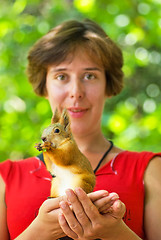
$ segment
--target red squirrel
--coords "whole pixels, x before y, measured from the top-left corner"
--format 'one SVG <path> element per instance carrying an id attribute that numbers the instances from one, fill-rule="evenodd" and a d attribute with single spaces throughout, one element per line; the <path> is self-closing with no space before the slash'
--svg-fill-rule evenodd
<path id="1" fill-rule="evenodd" d="M 93 170 L 89 161 L 81 152 L 78 147 L 73 137 L 70 127 L 70 122 L 67 110 L 65 108 L 61 114 L 59 113 L 57 109 L 56 109 L 51 121 L 51 125 L 48 126 L 43 132 L 41 138 L 43 142 L 42 144 L 37 144 L 36 147 L 39 151 L 43 151 L 43 155 L 44 159 L 47 169 L 51 174 L 55 176 L 52 180 L 51 185 L 51 190 L 50 197 L 56 197 L 64 195 L 66 189 L 70 188 L 74 190 L 76 187 L 80 187 L 87 193 L 92 192 L 94 188 L 95 184 L 95 176 Z"/>

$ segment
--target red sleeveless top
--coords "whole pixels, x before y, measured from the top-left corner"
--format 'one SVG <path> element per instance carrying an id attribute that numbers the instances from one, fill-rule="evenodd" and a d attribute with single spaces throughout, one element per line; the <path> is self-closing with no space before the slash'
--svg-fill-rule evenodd
<path id="1" fill-rule="evenodd" d="M 5 197 L 7 208 L 7 222 L 11 240 L 17 237 L 21 232 L 25 230 L 34 219 L 37 216 L 39 208 L 43 202 L 50 195 L 51 177 L 44 164 L 36 157 L 26 159 L 14 162 L 9 160 L 2 163 L 0 163 L 0 173 L 6 184 L 6 199 Z M 139 236 L 143 239 L 145 238 L 143 227 L 144 192 L 144 185 L 143 180 L 144 172 L 150 160 L 157 155 L 161 157 L 161 153 L 156 154 L 151 152 L 140 152 L 142 153 L 135 152 L 123 151 L 116 156 L 116 157 L 99 169 L 96 173 L 96 185 L 94 191 L 102 189 L 108 190 L 110 192 L 117 192 L 119 195 L 121 200 L 125 203 L 127 210 L 124 219 L 125 223 Z"/>

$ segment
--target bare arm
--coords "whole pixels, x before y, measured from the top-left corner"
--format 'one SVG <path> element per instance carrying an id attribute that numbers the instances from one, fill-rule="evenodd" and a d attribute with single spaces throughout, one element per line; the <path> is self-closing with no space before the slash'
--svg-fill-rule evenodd
<path id="1" fill-rule="evenodd" d="M 145 230 L 147 237 L 148 240 L 152 240 L 161 239 L 161 157 L 156 157 L 152 160 L 151 160 L 146 170 L 144 178 L 145 188 L 145 212 L 144 216 Z"/>
<path id="2" fill-rule="evenodd" d="M 42 205 L 41 205 L 38 216 L 35 219 L 23 233 L 18 236 L 15 240 L 55 240 L 64 236 L 66 236 L 65 235 L 59 225 L 58 220 L 58 215 L 60 211 L 59 206 L 59 202 L 64 198 L 62 197 L 59 198 L 51 199 L 46 200 Z"/>
<path id="3" fill-rule="evenodd" d="M 59 207 L 59 202 L 64 198 L 62 197 L 63 198 L 51 199 L 47 200 L 41 205 L 39 213 L 37 217 L 24 232 L 19 235 L 15 240 L 53 240 L 61 237 L 65 235 L 59 225 L 58 220 L 58 215 L 60 210 Z M 10 239 L 7 226 L 7 212 L 5 200 L 5 184 L 1 176 L 0 177 L 0 239 L 6 240 L 10 240 Z"/>
<path id="4" fill-rule="evenodd" d="M 0 177 L 0 239 L 7 240 L 11 239 L 9 237 L 9 235 L 7 225 L 6 206 L 5 199 L 5 184 L 1 176 Z"/>

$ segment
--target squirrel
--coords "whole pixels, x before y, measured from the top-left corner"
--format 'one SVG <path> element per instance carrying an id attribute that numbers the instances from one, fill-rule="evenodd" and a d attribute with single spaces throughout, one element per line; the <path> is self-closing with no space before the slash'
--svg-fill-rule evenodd
<path id="1" fill-rule="evenodd" d="M 67 188 L 75 189 L 77 187 L 81 187 L 87 194 L 93 191 L 95 184 L 95 176 L 93 170 L 89 161 L 83 154 L 79 149 L 73 137 L 70 127 L 70 122 L 68 113 L 66 109 L 63 110 L 61 115 L 56 108 L 51 120 L 51 125 L 44 129 L 41 138 L 43 142 L 36 145 L 36 147 L 39 151 L 43 151 L 43 155 L 44 159 L 47 169 L 54 177 L 51 183 L 51 188 L 50 197 L 56 197 L 64 195 Z"/>

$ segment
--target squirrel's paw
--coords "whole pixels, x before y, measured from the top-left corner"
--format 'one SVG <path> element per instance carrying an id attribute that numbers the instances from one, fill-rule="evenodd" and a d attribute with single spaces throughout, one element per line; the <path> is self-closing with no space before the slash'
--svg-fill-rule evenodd
<path id="1" fill-rule="evenodd" d="M 38 151 L 42 151 L 43 149 L 43 147 L 41 143 L 39 143 L 35 145 L 35 147 Z"/>
<path id="2" fill-rule="evenodd" d="M 50 150 L 52 149 L 51 143 L 49 142 L 45 142 L 41 144 L 41 143 L 36 144 L 35 147 L 38 151 L 40 151 L 47 150 L 45 151 Z"/>

